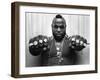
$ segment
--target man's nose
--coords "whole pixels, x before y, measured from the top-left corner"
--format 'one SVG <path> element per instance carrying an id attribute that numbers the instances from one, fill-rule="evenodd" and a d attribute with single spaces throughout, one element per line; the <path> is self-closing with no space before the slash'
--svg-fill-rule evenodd
<path id="1" fill-rule="evenodd" d="M 61 30 L 58 26 L 57 31 L 61 31 Z"/>

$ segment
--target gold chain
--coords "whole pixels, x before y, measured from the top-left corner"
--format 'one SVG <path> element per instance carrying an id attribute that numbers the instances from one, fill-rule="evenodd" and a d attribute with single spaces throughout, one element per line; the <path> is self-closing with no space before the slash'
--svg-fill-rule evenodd
<path id="1" fill-rule="evenodd" d="M 55 42 L 56 49 L 57 53 L 57 58 L 59 59 L 58 64 L 59 64 L 63 61 L 62 54 L 63 47 L 63 43 L 64 40 L 61 41 L 63 42 L 58 43 L 59 42 Z"/>

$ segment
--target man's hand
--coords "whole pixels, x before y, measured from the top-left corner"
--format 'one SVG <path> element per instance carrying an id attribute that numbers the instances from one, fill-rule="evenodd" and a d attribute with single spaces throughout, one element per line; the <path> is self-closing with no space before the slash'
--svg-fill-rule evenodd
<path id="1" fill-rule="evenodd" d="M 40 35 L 35 37 L 29 41 L 29 50 L 32 55 L 36 56 L 40 54 L 41 53 L 45 52 L 49 50 L 48 42 L 48 38 L 45 36 Z"/>
<path id="2" fill-rule="evenodd" d="M 87 40 L 84 38 L 78 35 L 74 35 L 76 36 L 72 36 L 69 38 L 70 42 L 70 47 L 75 50 L 78 51 L 79 51 L 86 47 L 87 43 Z"/>

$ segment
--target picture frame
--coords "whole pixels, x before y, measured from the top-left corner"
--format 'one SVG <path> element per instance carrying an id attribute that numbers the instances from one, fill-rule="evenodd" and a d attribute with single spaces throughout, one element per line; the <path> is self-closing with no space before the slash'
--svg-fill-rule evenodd
<path id="1" fill-rule="evenodd" d="M 16 78 L 31 77 L 49 76 L 67 75 L 78 74 L 96 73 L 97 73 L 97 43 L 98 45 L 97 40 L 97 7 L 95 6 L 88 6 L 74 5 L 56 4 L 39 3 L 23 2 L 13 2 L 11 5 L 11 76 Z M 83 32 L 83 28 L 80 32 L 81 35 L 81 32 L 86 33 L 85 35 L 87 36 L 88 34 L 90 50 L 89 53 L 87 64 L 82 65 L 78 65 L 72 66 L 74 65 L 54 66 L 45 66 L 47 67 L 36 66 L 32 65 L 32 62 L 28 63 L 29 58 L 27 58 L 27 50 L 26 50 L 28 45 L 25 45 L 30 41 L 28 40 L 27 42 L 27 40 L 30 35 L 37 34 L 35 35 L 40 34 L 39 30 L 41 31 L 42 28 L 46 28 L 44 27 L 43 27 L 39 29 L 39 24 L 37 30 L 36 27 L 34 26 L 40 23 L 43 19 L 43 17 L 42 17 L 40 22 L 38 22 L 39 19 L 41 18 L 37 19 L 37 16 L 38 17 L 44 16 L 46 18 L 49 20 L 53 20 L 51 19 L 51 15 L 55 15 L 53 17 L 57 14 L 61 14 L 67 18 L 70 16 L 71 19 L 67 21 L 67 22 L 74 19 L 75 20 L 73 22 L 77 19 L 72 17 L 76 17 L 77 14 L 78 16 L 77 20 L 81 21 L 79 22 L 80 26 L 82 27 L 82 25 L 86 27 L 86 28 Z M 44 33 L 42 34 L 46 34 L 50 33 L 50 36 L 52 32 L 48 31 L 50 28 L 46 29 L 48 28 L 44 29 Z M 72 33 L 70 33 L 71 29 L 68 29 L 70 35 L 72 35 Z M 47 24 L 51 27 L 50 23 Z M 36 19 L 38 20 L 37 21 L 35 20 L 32 19 Z M 73 29 L 73 27 L 71 23 L 71 25 Z M 32 16 L 33 15 L 33 18 L 31 18 Z M 73 25 L 75 25 L 76 21 L 74 24 Z M 44 19 L 45 22 L 47 19 L 46 20 Z M 44 25 L 45 25 L 45 23 L 44 21 Z M 70 25 L 69 22 L 68 25 Z M 80 28 L 79 26 L 78 29 Z M 34 31 L 29 31 L 32 30 Z M 84 21 L 83 19 L 84 17 Z M 86 23 L 87 22 L 89 23 Z M 81 23 L 83 24 L 80 24 Z M 87 27 L 88 26 L 90 27 Z M 84 32 L 85 31 L 87 32 Z M 83 55 L 84 57 L 84 54 Z M 35 18 L 34 17 L 35 16 Z"/>

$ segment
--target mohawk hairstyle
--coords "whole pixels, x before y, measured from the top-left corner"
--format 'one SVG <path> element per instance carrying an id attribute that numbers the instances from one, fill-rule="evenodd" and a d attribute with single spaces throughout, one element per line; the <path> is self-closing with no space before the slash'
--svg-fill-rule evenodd
<path id="1" fill-rule="evenodd" d="M 54 17 L 54 18 L 52 22 L 52 26 L 54 26 L 57 18 L 58 18 L 62 19 L 65 27 L 66 27 L 66 22 L 62 15 L 58 14 Z"/>
<path id="2" fill-rule="evenodd" d="M 62 17 L 59 13 L 58 15 L 57 13 L 56 18 L 62 18 Z"/>

